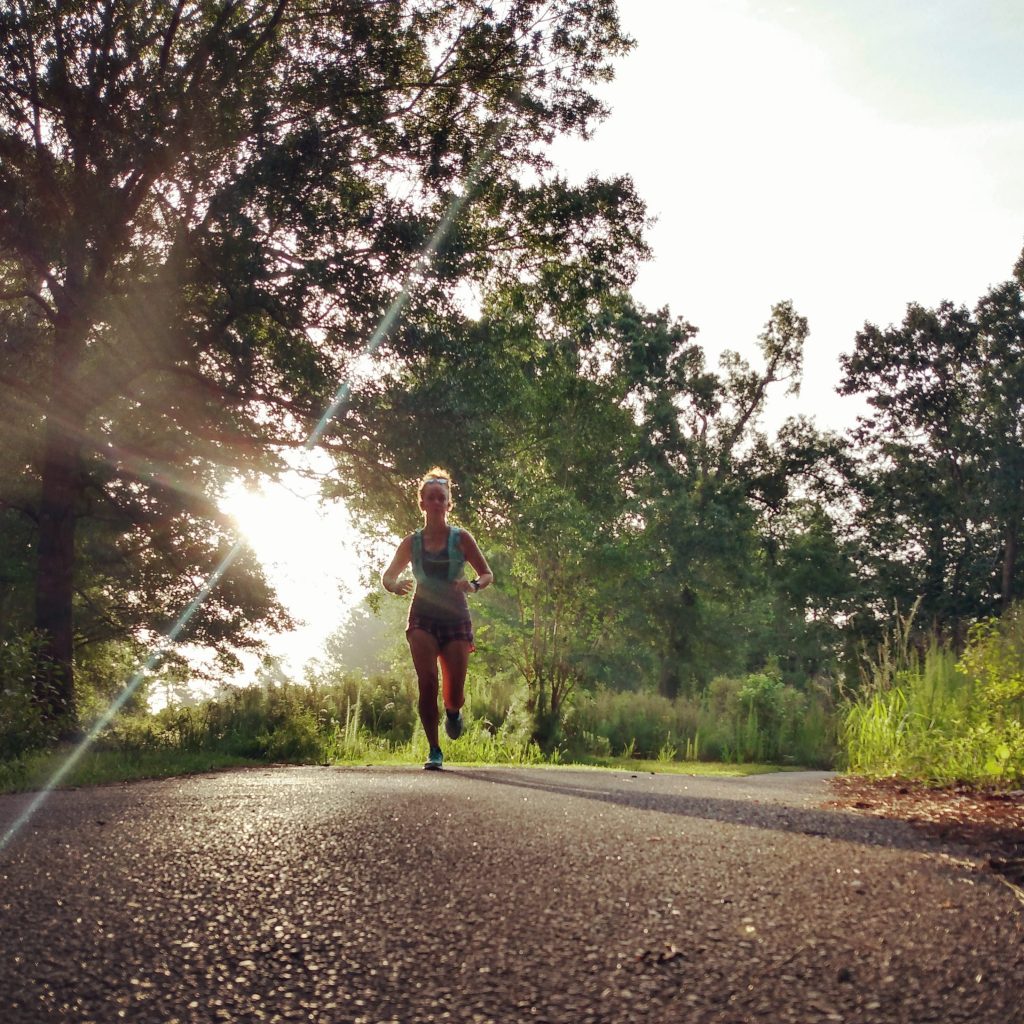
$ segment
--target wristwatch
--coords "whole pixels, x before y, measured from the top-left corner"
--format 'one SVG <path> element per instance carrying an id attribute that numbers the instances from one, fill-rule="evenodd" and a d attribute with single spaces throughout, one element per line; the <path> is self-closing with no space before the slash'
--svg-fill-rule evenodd
<path id="1" fill-rule="evenodd" d="M 470 584 L 473 588 L 474 592 L 479 591 L 480 587 L 479 579 L 470 580 Z"/>

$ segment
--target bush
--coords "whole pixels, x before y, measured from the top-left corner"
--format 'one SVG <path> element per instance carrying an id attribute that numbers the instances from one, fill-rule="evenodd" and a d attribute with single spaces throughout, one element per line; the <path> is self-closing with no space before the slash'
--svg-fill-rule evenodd
<path id="1" fill-rule="evenodd" d="M 960 668 L 976 688 L 982 704 L 989 718 L 999 723 L 1024 721 L 1024 606 L 1018 605 L 1011 608 L 1003 618 L 984 621 L 977 624 L 970 630 L 967 647 L 960 661 Z"/>
<path id="2" fill-rule="evenodd" d="M 527 740 L 532 733 L 532 720 L 526 708 L 528 696 L 527 688 L 518 673 L 508 671 L 480 676 L 473 673 L 467 683 L 467 706 L 470 719 L 480 721 L 489 732 L 496 733 L 504 728 L 509 719 L 513 720 L 509 727 L 513 733 L 519 733 Z"/>
<path id="3" fill-rule="evenodd" d="M 152 742 L 191 752 L 215 750 L 241 757 L 286 761 L 347 760 L 384 756 L 402 751 L 413 759 L 412 745 L 423 739 L 418 720 L 416 683 L 409 675 L 378 674 L 368 678 L 354 673 L 314 679 L 308 686 L 287 682 L 266 687 L 234 688 L 192 707 L 167 707 L 156 714 Z M 469 720 L 487 737 L 464 743 L 466 758 L 482 759 L 485 748 L 502 760 L 534 760 L 537 754 L 530 744 L 531 720 L 524 707 L 522 687 L 506 679 L 472 681 L 469 690 Z"/>
<path id="4" fill-rule="evenodd" d="M 76 653 L 74 669 L 75 675 L 75 699 L 78 724 L 84 731 L 92 728 L 109 710 L 113 702 L 120 698 L 123 703 L 121 708 L 122 714 L 138 716 L 147 715 L 147 698 L 148 680 L 135 678 L 146 652 L 138 643 L 122 640 L 113 640 L 105 642 L 86 645 Z M 129 694 L 124 691 L 134 678 L 135 686 Z"/>
<path id="5" fill-rule="evenodd" d="M 309 711 L 299 711 L 278 722 L 273 730 L 259 735 L 264 757 L 274 761 L 299 762 L 307 763 L 323 759 L 323 740 L 319 732 L 316 719 Z"/>
<path id="6" fill-rule="evenodd" d="M 41 638 L 37 633 L 30 632 L 0 642 L 0 760 L 13 760 L 30 751 L 41 748 L 52 741 L 51 731 L 43 720 L 41 709 L 33 695 L 33 681 L 43 670 L 40 658 Z"/>
<path id="7" fill-rule="evenodd" d="M 837 733 L 830 695 L 825 689 L 804 692 L 784 683 L 772 673 L 763 672 L 749 675 L 743 679 L 720 677 L 713 680 L 704 695 L 701 726 L 701 750 L 708 759 L 738 762 L 770 762 L 824 768 L 833 766 L 837 750 Z"/>

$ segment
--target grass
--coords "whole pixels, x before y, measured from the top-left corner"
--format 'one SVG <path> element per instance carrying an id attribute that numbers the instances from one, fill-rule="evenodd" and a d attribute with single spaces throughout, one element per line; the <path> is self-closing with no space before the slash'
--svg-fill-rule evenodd
<path id="1" fill-rule="evenodd" d="M 981 623 L 972 629 L 967 647 L 960 657 L 935 636 L 922 651 L 909 643 L 912 618 L 899 620 L 869 665 L 861 687 L 846 706 L 842 727 L 848 770 L 871 777 L 897 776 L 938 785 L 1018 786 L 1024 777 L 1024 614 L 1018 607 L 1000 619 Z"/>
<path id="2" fill-rule="evenodd" d="M 277 764 L 361 765 L 421 765 L 428 755 L 426 739 L 416 717 L 415 696 L 407 678 L 343 678 L 333 683 L 304 686 L 291 683 L 234 690 L 191 707 L 170 707 L 154 714 L 136 711 L 119 716 L 60 781 L 63 788 L 185 775 L 238 766 Z M 516 694 L 479 689 L 464 733 L 457 741 L 442 740 L 446 762 L 452 765 L 544 765 L 691 775 L 741 776 L 782 770 L 761 743 L 778 716 L 758 693 L 767 710 L 763 729 L 751 709 L 743 708 L 743 681 L 724 680 L 715 691 L 715 702 L 672 702 L 654 695 L 599 693 L 584 700 L 553 753 L 546 756 L 532 738 L 531 719 Z M 73 749 L 21 752 L 9 743 L 0 762 L 0 793 L 47 787 Z M 734 719 L 756 727 L 758 745 L 748 749 L 732 742 Z M 818 765 L 794 745 L 775 759 L 786 765 Z M 714 715 L 728 720 L 729 728 L 721 733 L 730 742 L 704 741 Z M 768 698 L 786 696 L 781 685 L 765 690 Z M 805 706 L 790 709 L 779 702 L 787 721 Z"/>
<path id="3" fill-rule="evenodd" d="M 782 683 L 781 679 L 765 672 L 741 678 L 716 677 L 702 694 L 670 698 L 648 691 L 616 691 L 604 688 L 577 694 L 564 727 L 565 745 L 578 757 L 596 760 L 612 757 L 655 759 L 664 763 L 701 761 L 737 763 L 774 763 L 822 768 L 834 765 L 836 749 L 835 723 L 828 694 L 822 691 L 804 693 Z"/>
<path id="4" fill-rule="evenodd" d="M 606 758 L 582 758 L 573 762 L 562 762 L 560 766 L 576 768 L 582 767 L 609 770 L 617 770 L 653 774 L 676 774 L 727 777 L 741 777 L 799 770 L 803 769 L 770 764 L 756 763 L 737 763 L 690 761 L 667 761 L 662 759 L 610 757 Z"/>
<path id="5" fill-rule="evenodd" d="M 85 754 L 66 776 L 59 788 L 65 789 L 208 773 L 233 768 L 280 763 L 212 752 L 162 751 L 127 752 L 108 750 L 97 750 Z M 791 770 L 774 765 L 695 762 L 667 762 L 663 760 L 613 757 L 550 762 L 537 759 L 527 762 L 458 756 L 457 742 L 447 744 L 447 763 L 452 766 L 527 765 L 531 767 L 581 768 L 596 770 L 617 770 L 644 773 L 737 777 Z M 69 754 L 67 749 L 34 754 L 17 762 L 0 762 L 0 793 L 34 791 L 43 788 Z M 331 760 L 331 765 L 415 765 L 423 762 L 427 746 L 414 742 L 394 750 L 367 749 L 360 754 Z"/>
<path id="6" fill-rule="evenodd" d="M 67 789 L 132 781 L 208 773 L 235 767 L 254 766 L 265 762 L 217 752 L 147 751 L 131 753 L 113 750 L 97 750 L 86 753 L 69 772 L 58 788 Z M 70 753 L 70 748 L 33 753 L 13 762 L 0 762 L 0 793 L 35 791 L 45 787 Z"/>

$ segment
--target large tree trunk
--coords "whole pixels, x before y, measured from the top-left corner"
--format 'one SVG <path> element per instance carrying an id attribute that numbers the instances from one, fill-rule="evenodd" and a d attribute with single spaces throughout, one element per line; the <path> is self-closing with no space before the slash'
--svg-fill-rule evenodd
<path id="1" fill-rule="evenodd" d="M 69 725 L 74 715 L 72 597 L 73 591 L 74 537 L 74 467 L 70 452 L 61 443 L 65 438 L 50 436 L 48 440 L 42 472 L 42 494 L 40 502 L 35 623 L 44 636 L 43 656 L 46 663 L 36 682 L 36 699 L 44 709 L 45 716 L 52 724 Z"/>
<path id="2" fill-rule="evenodd" d="M 688 586 L 684 586 L 678 602 L 664 608 L 661 629 L 665 640 L 659 672 L 658 689 L 661 695 L 674 700 L 684 692 L 684 681 L 681 669 L 691 661 L 693 636 L 697 634 L 696 605 L 696 596 Z"/>
<path id="3" fill-rule="evenodd" d="M 80 462 L 82 418 L 82 398 L 75 393 L 74 373 L 85 332 L 58 327 L 55 335 L 53 383 L 45 430 L 45 443 L 41 468 L 41 490 L 39 511 L 35 608 L 35 626 L 43 635 L 43 665 L 34 682 L 34 695 L 49 723 L 65 735 L 73 729 L 75 722 L 73 659 L 74 635 L 72 611 L 75 549 L 75 508 L 81 485 Z"/>
<path id="4" fill-rule="evenodd" d="M 681 679 L 676 658 L 671 653 L 662 659 L 658 677 L 658 694 L 674 701 L 679 695 L 681 690 Z"/>

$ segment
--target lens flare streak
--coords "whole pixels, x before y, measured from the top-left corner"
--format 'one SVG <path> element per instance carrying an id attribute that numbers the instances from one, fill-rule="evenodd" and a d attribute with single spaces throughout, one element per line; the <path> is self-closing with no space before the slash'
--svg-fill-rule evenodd
<path id="1" fill-rule="evenodd" d="M 242 550 L 245 542 L 239 539 L 201 587 L 164 637 L 162 644 L 131 677 L 120 693 L 0 839 L 0 853 L 6 848 L 109 724 L 149 673 L 155 668 Z M 475 188 L 482 170 L 492 155 L 496 141 L 508 123 L 503 120 L 492 126 L 478 155 L 470 168 L 462 192 L 453 197 L 445 214 L 373 334 L 364 347 L 361 356 L 372 356 L 391 332 L 417 285 L 425 276 L 458 215 Z M 305 451 L 317 447 L 327 427 L 347 402 L 352 390 L 350 380 L 345 380 L 339 387 L 332 401 L 304 443 Z"/>

